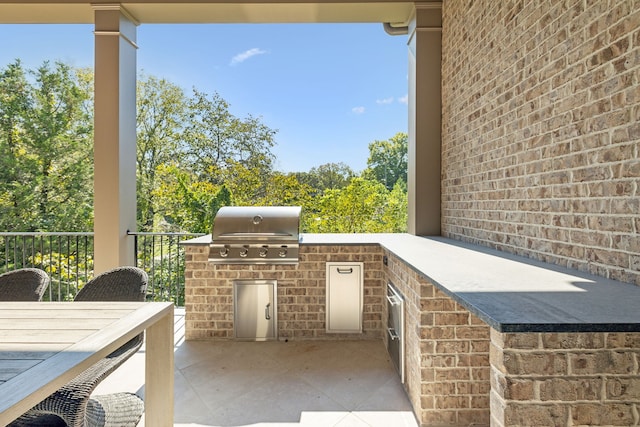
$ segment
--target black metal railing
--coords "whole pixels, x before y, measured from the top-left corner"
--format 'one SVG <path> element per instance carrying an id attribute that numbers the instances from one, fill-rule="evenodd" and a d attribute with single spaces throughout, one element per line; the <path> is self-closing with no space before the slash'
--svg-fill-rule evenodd
<path id="1" fill-rule="evenodd" d="M 184 270 L 185 266 L 184 247 L 179 244 L 183 241 L 203 235 L 196 233 L 171 233 L 132 232 L 128 234 L 134 237 L 136 252 L 136 265 L 149 273 L 148 298 L 154 301 L 172 301 L 178 306 L 184 306 L 184 299 L 185 277 Z"/>
<path id="2" fill-rule="evenodd" d="M 41 268 L 47 272 L 51 278 L 51 283 L 44 296 L 46 301 L 61 301 L 72 300 L 85 283 L 93 277 L 94 233 L 56 232 L 51 233 L 37 232 L 1 232 L 0 237 L 0 273 L 18 268 L 31 267 Z M 180 242 L 203 235 L 196 233 L 128 233 L 134 240 L 136 257 L 135 265 L 145 270 L 149 276 L 148 296 L 151 301 L 172 301 L 178 306 L 184 306 L 184 250 Z"/>

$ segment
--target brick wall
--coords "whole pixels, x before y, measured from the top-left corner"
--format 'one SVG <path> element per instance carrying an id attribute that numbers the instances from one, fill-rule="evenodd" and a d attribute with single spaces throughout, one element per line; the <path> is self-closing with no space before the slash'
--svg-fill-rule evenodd
<path id="1" fill-rule="evenodd" d="M 489 327 L 421 276 L 390 252 L 384 251 L 389 261 L 384 273 L 405 297 L 405 332 L 406 372 L 405 387 L 421 425 L 426 426 L 480 426 L 489 424 L 489 399 L 490 385 L 489 352 Z"/>
<path id="2" fill-rule="evenodd" d="M 186 245 L 185 250 L 185 305 L 186 339 L 232 339 L 234 335 L 233 314 L 233 281 L 241 279 L 277 279 L 278 339 L 380 339 L 383 331 L 383 313 L 384 287 L 382 281 L 382 249 L 377 245 L 301 245 L 300 250 L 300 263 L 296 265 L 218 265 L 207 262 L 209 248 L 205 245 Z M 326 262 L 364 262 L 363 334 L 326 334 L 325 300 L 326 287 Z"/>
<path id="3" fill-rule="evenodd" d="M 640 107 L 640 3 L 636 0 L 561 1 L 549 0 L 443 0 L 443 19 L 442 97 L 443 101 L 442 171 L 442 225 L 443 235 L 527 256 L 615 279 L 640 285 Z"/>
<path id="4" fill-rule="evenodd" d="M 502 334 L 492 330 L 491 335 L 491 407 L 492 427 L 522 425 L 569 426 L 588 425 L 640 426 L 640 333 L 554 333 Z"/>

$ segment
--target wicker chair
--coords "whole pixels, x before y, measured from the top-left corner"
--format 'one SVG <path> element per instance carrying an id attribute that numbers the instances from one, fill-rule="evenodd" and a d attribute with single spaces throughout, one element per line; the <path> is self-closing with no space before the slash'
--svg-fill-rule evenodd
<path id="1" fill-rule="evenodd" d="M 97 276 L 85 284 L 76 295 L 73 301 L 136 301 L 143 302 L 146 298 L 146 291 L 148 280 L 147 273 L 136 267 L 119 267 L 103 273 Z"/>
<path id="2" fill-rule="evenodd" d="M 0 301 L 40 301 L 50 282 L 50 278 L 45 271 L 35 268 L 23 268 L 0 274 Z"/>
<path id="3" fill-rule="evenodd" d="M 139 334 L 121 347 L 93 365 L 12 423 L 11 427 L 37 426 L 102 427 L 116 427 L 137 426 L 144 410 L 144 403 L 136 394 L 123 392 L 99 396 L 91 396 L 92 392 L 102 380 L 138 351 L 143 342 L 143 334 Z M 145 301 L 148 276 L 143 270 L 133 267 L 120 267 L 97 276 L 86 284 L 76 296 L 75 301 Z"/>

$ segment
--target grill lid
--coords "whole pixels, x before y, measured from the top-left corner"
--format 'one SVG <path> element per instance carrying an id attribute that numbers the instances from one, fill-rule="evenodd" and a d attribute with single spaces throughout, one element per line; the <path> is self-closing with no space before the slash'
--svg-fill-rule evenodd
<path id="1" fill-rule="evenodd" d="M 264 263 L 285 264 L 298 263 L 299 229 L 299 223 L 301 207 L 289 207 L 277 206 L 259 207 L 233 206 L 220 208 L 215 216 L 212 232 L 212 242 L 210 246 L 209 260 L 213 262 L 232 264 Z"/>
<path id="2" fill-rule="evenodd" d="M 300 207 L 284 207 L 280 206 L 252 207 L 225 206 L 219 209 L 214 220 L 212 235 L 212 241 L 227 241 L 231 242 L 242 241 L 286 240 L 298 243 Z"/>

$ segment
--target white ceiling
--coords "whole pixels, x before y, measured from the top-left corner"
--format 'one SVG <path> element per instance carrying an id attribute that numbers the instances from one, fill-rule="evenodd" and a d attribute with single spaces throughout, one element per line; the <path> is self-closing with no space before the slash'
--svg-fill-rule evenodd
<path id="1" fill-rule="evenodd" d="M 286 0 L 275 1 L 259 0 L 248 1 L 240 0 L 197 0 L 187 1 L 147 0 L 132 0 L 119 2 L 102 0 L 14 0 L 0 0 L 0 23 L 93 23 L 94 14 L 93 5 L 108 5 L 121 4 L 138 23 L 302 23 L 325 22 L 388 22 L 398 26 L 405 25 L 409 20 L 414 8 L 414 2 L 391 0 L 348 1 L 330 0 L 326 1 Z M 424 1 L 425 5 L 441 1 Z"/>

